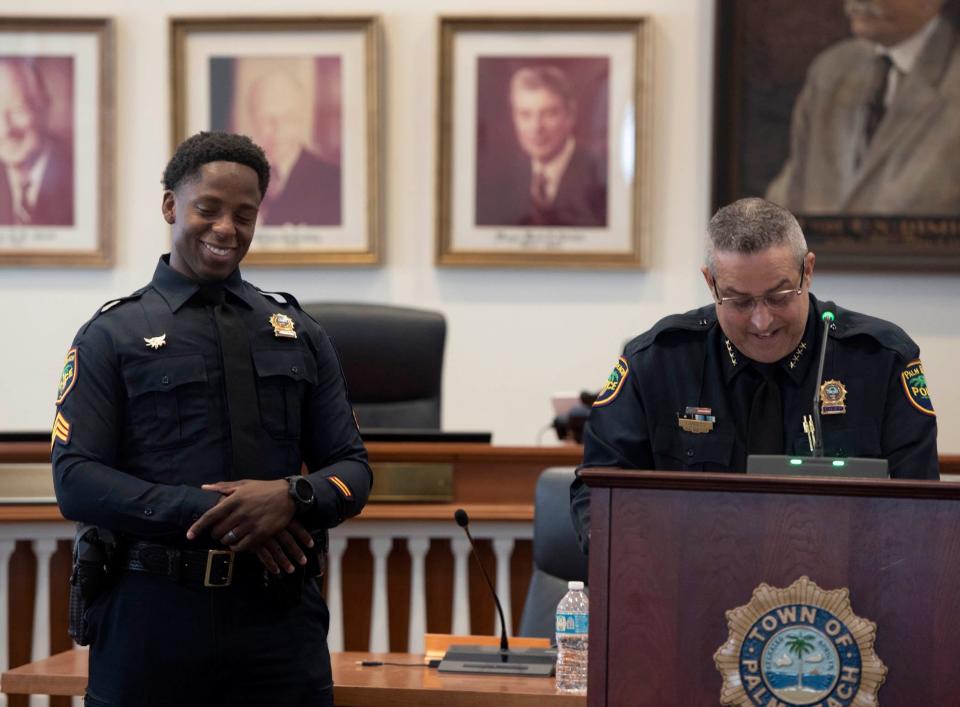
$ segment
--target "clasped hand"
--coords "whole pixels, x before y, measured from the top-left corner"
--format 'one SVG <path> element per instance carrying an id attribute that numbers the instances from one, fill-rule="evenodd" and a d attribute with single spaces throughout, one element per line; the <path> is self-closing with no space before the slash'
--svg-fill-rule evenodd
<path id="1" fill-rule="evenodd" d="M 314 543 L 310 535 L 294 517 L 295 506 L 287 491 L 288 485 L 286 480 L 265 481 L 244 479 L 203 485 L 201 489 L 219 492 L 221 496 L 216 504 L 199 518 L 187 531 L 187 538 L 192 540 L 207 531 L 234 552 L 252 551 L 270 572 L 277 574 L 282 569 L 288 573 L 294 571 L 293 561 L 303 566 L 308 561 L 300 546 L 312 547 Z"/>

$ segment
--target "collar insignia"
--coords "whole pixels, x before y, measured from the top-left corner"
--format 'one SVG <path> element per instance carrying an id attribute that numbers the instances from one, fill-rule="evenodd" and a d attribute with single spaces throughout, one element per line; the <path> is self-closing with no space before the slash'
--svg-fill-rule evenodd
<path id="1" fill-rule="evenodd" d="M 707 407 L 687 406 L 683 416 L 678 415 L 678 425 L 684 431 L 696 434 L 704 434 L 712 431 L 716 422 L 716 418 L 712 414 L 712 409 Z"/>
<path id="2" fill-rule="evenodd" d="M 268 319 L 273 328 L 275 337 L 283 338 L 296 339 L 297 335 L 294 329 L 295 325 L 294 321 L 287 315 L 280 313 L 275 313 Z"/>
<path id="3" fill-rule="evenodd" d="M 799 361 L 802 357 L 807 347 L 805 342 L 801 341 L 798 347 L 793 354 L 789 363 L 790 369 L 793 369 L 798 365 Z"/>
<path id="4" fill-rule="evenodd" d="M 738 366 L 738 361 L 734 352 L 734 350 L 728 338 L 725 338 L 724 341 L 725 346 L 732 365 L 734 367 Z"/>
<path id="5" fill-rule="evenodd" d="M 166 345 L 166 334 L 164 333 L 160 335 L 155 337 L 144 337 L 144 341 L 147 347 L 156 351 Z"/>
<path id="6" fill-rule="evenodd" d="M 838 380 L 831 379 L 824 382 L 820 387 L 821 408 L 820 415 L 832 415 L 845 414 L 846 410 L 845 399 L 847 391 L 844 385 Z"/>
<path id="7" fill-rule="evenodd" d="M 720 704 L 747 707 L 757 705 L 876 705 L 878 692 L 886 677 L 887 668 L 874 651 L 877 624 L 853 614 L 848 588 L 824 590 L 803 575 L 787 588 L 775 588 L 763 583 L 756 588 L 749 604 L 726 612 L 730 638 L 713 654 L 716 667 L 723 676 Z"/>

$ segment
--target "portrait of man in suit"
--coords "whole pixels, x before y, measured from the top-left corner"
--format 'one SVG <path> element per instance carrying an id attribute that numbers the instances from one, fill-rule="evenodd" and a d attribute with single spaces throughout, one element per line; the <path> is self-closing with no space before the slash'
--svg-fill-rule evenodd
<path id="1" fill-rule="evenodd" d="M 960 34 L 954 12 L 941 0 L 844 0 L 843 5 L 852 35 L 826 48 L 810 63 L 805 82 L 792 110 L 788 158 L 766 190 L 766 198 L 800 214 L 818 214 L 960 216 Z"/>
<path id="2" fill-rule="evenodd" d="M 513 70 L 505 84 L 508 95 L 509 120 L 501 128 L 510 138 L 505 149 L 484 149 L 484 132 L 495 129 L 480 115 L 477 163 L 476 222 L 479 226 L 605 227 L 607 223 L 607 180 L 605 155 L 594 152 L 585 131 L 578 131 L 580 108 L 576 93 L 567 72 L 554 62 L 536 60 Z M 606 106 L 590 105 L 590 117 L 604 116 L 598 123 L 604 138 Z M 480 110 L 484 112 L 485 102 L 479 99 Z"/>
<path id="3" fill-rule="evenodd" d="M 342 224 L 342 179 L 340 163 L 340 61 L 338 57 L 243 57 L 213 59 L 212 77 L 227 78 L 232 90 L 213 94 L 212 128 L 247 134 L 263 148 L 271 167 L 271 186 L 260 205 L 260 226 L 336 226 Z"/>
<path id="4" fill-rule="evenodd" d="M 48 90 L 41 64 L 48 70 L 70 76 L 72 72 L 72 58 L 0 57 L 0 226 L 72 226 L 74 222 L 74 164 L 72 135 L 55 133 L 52 119 L 54 102 Z M 61 96 L 60 119 L 69 116 L 68 124 L 72 124 L 72 101 L 69 96 Z"/>

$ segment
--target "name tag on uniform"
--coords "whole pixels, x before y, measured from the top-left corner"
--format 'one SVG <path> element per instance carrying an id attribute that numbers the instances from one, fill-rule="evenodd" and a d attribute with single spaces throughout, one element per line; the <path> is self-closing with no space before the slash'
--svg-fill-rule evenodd
<path id="1" fill-rule="evenodd" d="M 707 407 L 701 407 L 687 406 L 682 417 L 678 412 L 678 425 L 682 430 L 696 434 L 701 434 L 708 433 L 712 431 L 716 422 L 715 416 L 712 415 L 712 409 Z"/>

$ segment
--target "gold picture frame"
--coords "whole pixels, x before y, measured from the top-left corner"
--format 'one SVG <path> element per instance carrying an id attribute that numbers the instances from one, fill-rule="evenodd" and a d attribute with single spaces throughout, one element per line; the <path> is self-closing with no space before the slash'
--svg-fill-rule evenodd
<path id="1" fill-rule="evenodd" d="M 195 131 L 215 129 L 248 134 L 263 147 L 271 163 L 271 184 L 264 199 L 254 241 L 244 264 L 264 266 L 373 265 L 381 263 L 380 170 L 380 19 L 376 16 L 295 17 L 186 17 L 170 19 L 173 147 Z"/>
<path id="2" fill-rule="evenodd" d="M 818 270 L 927 272 L 960 270 L 960 188 L 954 175 L 960 144 L 957 127 L 958 72 L 948 70 L 960 31 L 960 5 L 955 0 L 942 4 L 936 24 L 907 40 L 916 50 L 909 75 L 895 71 L 901 78 L 874 138 L 865 136 L 866 99 L 873 63 L 879 54 L 868 24 L 858 31 L 843 2 L 821 0 L 799 3 L 782 0 L 742 0 L 717 3 L 713 127 L 713 209 L 747 196 L 763 196 L 794 212 L 815 255 Z M 899 31 L 903 18 L 884 18 Z"/>
<path id="3" fill-rule="evenodd" d="M 115 45 L 113 20 L 106 18 L 0 17 L 0 112 L 19 125 L 18 135 L 0 143 L 0 266 L 41 266 L 104 267 L 113 264 L 114 204 L 114 75 Z"/>
<path id="4" fill-rule="evenodd" d="M 438 265 L 579 268 L 642 268 L 647 260 L 649 220 L 647 167 L 650 116 L 651 68 L 649 20 L 642 17 L 447 17 L 440 17 L 438 66 L 436 261 Z"/>

